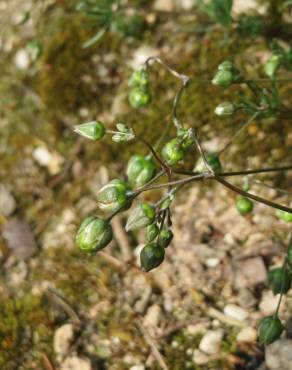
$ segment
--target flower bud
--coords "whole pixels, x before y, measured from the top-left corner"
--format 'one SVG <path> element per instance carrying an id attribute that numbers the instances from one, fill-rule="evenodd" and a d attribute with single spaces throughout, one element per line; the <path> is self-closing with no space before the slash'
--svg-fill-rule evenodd
<path id="1" fill-rule="evenodd" d="M 273 291 L 274 294 L 285 293 L 283 294 L 287 293 L 291 286 L 291 274 L 285 268 L 281 267 L 277 267 L 270 270 L 269 269 L 268 276 L 268 281 L 270 286 Z"/>
<path id="2" fill-rule="evenodd" d="M 222 167 L 221 162 L 217 154 L 218 153 L 208 152 L 210 153 L 206 153 L 206 158 L 208 163 L 215 173 L 216 172 L 220 172 L 222 171 Z M 203 172 L 207 170 L 203 160 L 204 159 L 200 158 L 197 163 L 194 169 L 194 171 L 199 172 Z"/>
<path id="3" fill-rule="evenodd" d="M 272 343 L 278 339 L 279 339 L 284 329 L 284 328 L 278 316 L 269 316 L 264 318 L 261 322 L 259 326 L 259 339 L 261 343 L 267 345 Z"/>
<path id="4" fill-rule="evenodd" d="M 113 237 L 112 229 L 110 223 L 107 221 L 94 216 L 85 219 L 81 224 L 76 236 L 76 243 L 79 248 L 84 251 L 89 252 L 93 252 L 98 251 L 102 249 L 110 243 Z"/>
<path id="5" fill-rule="evenodd" d="M 97 195 L 97 199 L 99 207 L 103 210 L 110 212 L 117 212 L 118 210 L 122 211 L 130 208 L 132 200 L 127 184 L 122 180 L 118 179 L 114 179 L 100 189 Z"/>
<path id="6" fill-rule="evenodd" d="M 159 229 L 157 225 L 156 224 L 152 224 L 148 226 L 146 232 L 146 238 L 148 242 L 152 242 L 157 236 L 159 232 Z"/>
<path id="7" fill-rule="evenodd" d="M 129 80 L 129 81 L 128 85 L 131 87 L 147 87 L 149 83 L 149 75 L 146 69 L 142 67 L 143 68 L 136 69 L 132 74 Z"/>
<path id="8" fill-rule="evenodd" d="M 149 92 L 146 88 L 136 87 L 131 90 L 129 96 L 129 102 L 132 107 L 137 109 L 140 108 L 146 107 L 150 102 L 151 100 L 151 96 Z"/>
<path id="9" fill-rule="evenodd" d="M 224 102 L 220 104 L 215 108 L 215 114 L 219 116 L 229 116 L 233 115 L 235 111 L 235 107 L 233 103 L 229 102 Z"/>
<path id="10" fill-rule="evenodd" d="M 244 216 L 252 212 L 253 208 L 253 202 L 249 199 L 245 197 L 241 196 L 238 196 L 236 200 L 236 207 L 239 213 L 243 216 Z"/>
<path id="11" fill-rule="evenodd" d="M 133 209 L 133 210 L 130 215 L 128 221 L 126 225 L 126 231 L 128 231 L 145 227 L 153 223 L 155 218 L 156 213 L 154 208 L 148 204 L 144 202 L 139 204 Z"/>
<path id="12" fill-rule="evenodd" d="M 143 271 L 147 272 L 155 268 L 161 264 L 163 262 L 164 258 L 165 252 L 164 248 L 160 246 L 155 243 L 150 243 L 145 246 L 142 250 L 140 256 L 141 267 Z"/>
<path id="13" fill-rule="evenodd" d="M 267 76 L 272 77 L 274 77 L 275 74 L 278 68 L 279 68 L 283 58 L 283 56 L 279 54 L 273 54 L 269 60 L 264 64 L 264 70 Z"/>
<path id="14" fill-rule="evenodd" d="M 213 79 L 212 82 L 215 85 L 223 87 L 227 87 L 229 86 L 240 79 L 240 73 L 231 61 L 225 61 L 218 66 L 218 70 Z"/>
<path id="15" fill-rule="evenodd" d="M 288 222 L 292 222 L 292 213 L 280 210 L 277 210 L 276 215 L 278 218 L 284 221 L 290 223 Z"/>
<path id="16" fill-rule="evenodd" d="M 159 234 L 157 244 L 158 242 L 158 245 L 164 248 L 167 248 L 171 242 L 173 238 L 173 232 L 169 229 L 163 229 Z"/>
<path id="17" fill-rule="evenodd" d="M 161 154 L 166 163 L 171 166 L 177 163 L 183 159 L 185 155 L 185 150 L 183 147 L 183 142 L 181 139 L 175 138 L 165 144 L 162 150 Z"/>
<path id="18" fill-rule="evenodd" d="M 140 187 L 146 184 L 155 176 L 156 172 L 156 168 L 155 164 L 152 159 L 148 159 L 144 157 L 141 155 L 135 155 L 130 158 L 130 159 L 127 166 L 127 174 L 129 181 L 131 185 L 136 187 Z"/>
<path id="19" fill-rule="evenodd" d="M 97 121 L 94 121 L 90 122 L 74 126 L 74 131 L 80 135 L 92 140 L 100 140 L 105 134 L 105 130 L 104 126 L 101 122 Z"/>

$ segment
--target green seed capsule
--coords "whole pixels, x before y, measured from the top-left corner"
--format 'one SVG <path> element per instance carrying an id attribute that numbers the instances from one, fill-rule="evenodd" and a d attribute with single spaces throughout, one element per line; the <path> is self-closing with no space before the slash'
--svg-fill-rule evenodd
<path id="1" fill-rule="evenodd" d="M 129 189 L 127 185 L 124 181 L 119 179 L 116 179 L 111 181 L 100 189 L 97 195 L 97 199 L 99 207 L 103 210 L 110 212 L 117 212 L 118 210 L 123 211 L 129 209 L 131 205 L 132 199 L 129 193 Z"/>
<path id="2" fill-rule="evenodd" d="M 148 226 L 146 232 L 146 238 L 148 242 L 152 242 L 157 236 L 159 232 L 159 229 L 157 225 L 156 224 L 152 224 Z"/>
<path id="3" fill-rule="evenodd" d="M 222 165 L 217 153 L 209 152 L 210 153 L 206 153 L 206 158 L 208 163 L 215 173 L 216 172 L 221 172 L 222 170 Z M 204 159 L 200 158 L 197 163 L 194 169 L 194 171 L 198 172 L 202 172 L 207 170 L 203 160 Z"/>
<path id="4" fill-rule="evenodd" d="M 151 96 L 147 89 L 145 88 L 136 87 L 131 90 L 129 96 L 129 102 L 132 107 L 137 109 L 140 108 L 146 107 L 150 102 L 151 100 Z"/>
<path id="5" fill-rule="evenodd" d="M 128 163 L 127 168 L 127 174 L 130 184 L 135 187 L 140 187 L 146 184 L 147 183 L 155 176 L 156 172 L 156 166 L 152 159 L 148 159 L 144 157 L 141 155 L 133 155 L 135 156 L 131 157 Z"/>
<path id="6" fill-rule="evenodd" d="M 268 281 L 270 286 L 273 291 L 274 294 L 278 294 L 282 292 L 284 293 L 284 294 L 288 292 L 291 287 L 291 274 L 285 268 L 281 267 L 277 267 L 270 270 L 269 269 L 268 276 Z"/>
<path id="7" fill-rule="evenodd" d="M 93 216 L 85 219 L 80 226 L 76 236 L 76 243 L 79 248 L 84 251 L 89 252 L 93 252 L 101 250 L 105 247 L 112 241 L 113 235 L 111 226 L 109 222 L 105 220 L 99 218 L 95 216 Z"/>
<path id="8" fill-rule="evenodd" d="M 215 85 L 223 87 L 227 87 L 239 80 L 240 76 L 240 73 L 231 61 L 225 61 L 218 66 L 218 70 L 213 79 L 212 82 Z"/>
<path id="9" fill-rule="evenodd" d="M 148 86 L 149 82 L 149 75 L 146 69 L 144 68 L 139 68 L 134 71 L 131 76 L 128 83 L 130 87 L 140 87 L 144 88 Z"/>
<path id="10" fill-rule="evenodd" d="M 271 77 L 275 77 L 274 76 L 277 70 L 280 66 L 283 58 L 283 56 L 279 54 L 273 54 L 270 59 L 266 62 L 264 66 L 264 70 L 267 76 Z"/>
<path id="11" fill-rule="evenodd" d="M 218 70 L 225 70 L 232 71 L 236 69 L 235 64 L 234 66 L 233 62 L 226 60 L 228 61 L 225 61 L 218 65 Z"/>
<path id="12" fill-rule="evenodd" d="M 133 209 L 133 210 L 130 215 L 128 221 L 126 225 L 126 231 L 128 231 L 145 227 L 153 223 L 155 218 L 156 213 L 154 208 L 148 204 L 144 202 L 139 204 Z"/>
<path id="13" fill-rule="evenodd" d="M 229 116 L 233 115 L 235 111 L 235 107 L 233 103 L 229 102 L 224 102 L 220 104 L 215 108 L 215 109 L 214 113 L 219 116 Z"/>
<path id="14" fill-rule="evenodd" d="M 141 265 L 143 271 L 147 272 L 155 268 L 161 264 L 163 262 L 164 258 L 165 252 L 164 248 L 160 246 L 155 243 L 150 243 L 145 246 L 142 250 L 140 255 L 140 259 Z"/>
<path id="15" fill-rule="evenodd" d="M 278 316 L 269 316 L 264 318 L 261 322 L 259 326 L 259 339 L 261 343 L 267 345 L 272 343 L 278 339 L 279 339 L 284 329 L 284 328 Z"/>
<path id="16" fill-rule="evenodd" d="M 74 131 L 80 135 L 89 139 L 94 140 L 100 140 L 105 134 L 105 130 L 104 126 L 101 122 L 97 121 L 93 121 L 91 122 L 90 122 L 74 126 Z"/>
<path id="17" fill-rule="evenodd" d="M 277 210 L 276 215 L 278 218 L 284 221 L 290 223 L 288 222 L 292 222 L 292 213 L 286 212 L 287 211 Z"/>
<path id="18" fill-rule="evenodd" d="M 164 248 L 167 248 L 171 242 L 173 238 L 173 232 L 169 229 L 164 229 L 159 233 L 158 240 L 158 245 Z"/>
<path id="19" fill-rule="evenodd" d="M 236 207 L 239 213 L 243 216 L 244 216 L 252 212 L 254 206 L 253 202 L 249 199 L 245 197 L 241 196 L 238 196 L 236 200 Z"/>
<path id="20" fill-rule="evenodd" d="M 183 146 L 183 142 L 181 139 L 175 138 L 165 144 L 162 150 L 161 154 L 166 163 L 170 166 L 174 165 L 180 161 L 184 158 L 186 152 Z"/>

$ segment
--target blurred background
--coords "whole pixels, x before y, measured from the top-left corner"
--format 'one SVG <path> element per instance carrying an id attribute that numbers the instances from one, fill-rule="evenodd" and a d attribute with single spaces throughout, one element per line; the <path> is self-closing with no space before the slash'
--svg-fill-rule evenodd
<path id="1" fill-rule="evenodd" d="M 102 0 L 0 0 L 0 369 L 89 370 L 152 370 L 291 369 L 291 325 L 292 301 L 288 294 L 281 309 L 281 316 L 287 320 L 287 336 L 266 349 L 257 343 L 257 323 L 263 317 L 274 313 L 278 299 L 267 286 L 267 267 L 282 262 L 288 239 L 289 225 L 276 218 L 274 210 L 258 204 L 250 217 L 240 217 L 234 206 L 235 196 L 219 186 L 192 185 L 178 197 L 173 208 L 174 240 L 168 250 L 166 261 L 151 273 L 141 273 L 137 259 L 144 239 L 143 233 L 126 234 L 124 230 L 126 215 L 115 217 L 113 224 L 115 239 L 104 252 L 91 257 L 84 255 L 75 247 L 75 234 L 82 218 L 98 211 L 94 195 L 102 185 L 125 172 L 127 160 L 134 153 L 147 153 L 141 145 L 113 144 L 109 138 L 97 143 L 87 141 L 72 133 L 74 125 L 99 118 L 110 129 L 118 122 L 124 122 L 153 142 L 159 135 L 159 131 L 169 122 L 172 103 L 179 82 L 157 64 L 151 68 L 151 104 L 148 109 L 134 110 L 128 103 L 128 80 L 133 70 L 150 56 L 159 56 L 179 72 L 198 78 L 211 79 L 222 60 L 230 59 L 250 78 L 264 76 L 262 66 L 271 54 L 271 44 L 275 39 L 284 48 L 291 47 L 292 26 L 289 1 L 235 0 L 230 13 L 228 0 L 218 16 L 208 1 L 184 0 Z M 292 142 L 291 119 L 277 119 L 273 117 L 252 123 L 222 158 L 226 171 L 286 164 L 292 161 Z M 246 116 L 241 114 L 225 119 L 213 115 L 215 107 L 223 101 L 233 99 L 238 88 L 220 89 L 212 85 L 190 82 L 178 110 L 184 121 L 198 129 L 205 149 L 218 152 Z M 291 173 L 278 173 L 265 177 L 270 188 L 254 183 L 253 192 L 289 206 L 291 195 L 277 191 L 275 187 L 291 191 Z M 287 106 L 291 105 L 291 82 L 280 86 L 281 98 Z M 160 195 L 146 192 L 145 199 L 150 200 Z M 102 7 L 103 11 L 97 14 L 94 6 Z"/>

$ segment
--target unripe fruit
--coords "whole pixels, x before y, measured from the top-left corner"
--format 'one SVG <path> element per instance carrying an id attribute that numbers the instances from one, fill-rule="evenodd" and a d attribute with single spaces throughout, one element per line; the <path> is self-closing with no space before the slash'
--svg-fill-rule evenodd
<path id="1" fill-rule="evenodd" d="M 101 122 L 97 121 L 93 121 L 91 122 L 90 122 L 74 126 L 74 131 L 80 135 L 87 138 L 91 140 L 100 140 L 105 134 L 105 130 L 104 126 Z"/>
<path id="2" fill-rule="evenodd" d="M 149 75 L 146 69 L 144 68 L 135 69 L 131 76 L 128 83 L 130 87 L 147 87 L 149 83 Z"/>
<path id="3" fill-rule="evenodd" d="M 131 185 L 136 187 L 140 187 L 146 184 L 155 176 L 156 172 L 156 168 L 155 164 L 152 159 L 148 159 L 144 157 L 141 155 L 135 155 L 130 158 L 130 159 L 127 166 L 127 174 L 129 181 Z"/>
<path id="4" fill-rule="evenodd" d="M 157 225 L 156 224 L 152 224 L 148 226 L 146 232 L 146 238 L 148 242 L 152 242 L 157 236 L 159 232 L 159 229 Z"/>
<path id="5" fill-rule="evenodd" d="M 221 162 L 219 158 L 217 153 L 209 152 L 210 153 L 206 153 L 206 159 L 208 163 L 214 172 L 220 172 L 222 171 L 222 167 Z M 207 169 L 202 158 L 200 158 L 197 163 L 197 164 L 194 169 L 194 171 L 198 172 L 202 172 L 207 170 Z"/>
<path id="6" fill-rule="evenodd" d="M 183 142 L 181 139 L 175 138 L 165 144 L 162 150 L 161 154 L 165 162 L 170 166 L 171 166 L 177 163 L 183 159 L 185 155 L 185 150 L 183 146 Z"/>
<path id="7" fill-rule="evenodd" d="M 159 234 L 157 242 L 159 246 L 164 247 L 162 248 L 167 248 L 171 242 L 173 238 L 173 232 L 169 229 L 163 229 Z"/>
<path id="8" fill-rule="evenodd" d="M 261 343 L 267 345 L 272 343 L 278 339 L 279 339 L 284 329 L 284 328 L 278 316 L 268 316 L 262 320 L 259 326 L 259 339 Z"/>
<path id="9" fill-rule="evenodd" d="M 218 70 L 214 77 L 212 81 L 212 84 L 223 87 L 227 87 L 239 80 L 240 76 L 240 73 L 231 61 L 224 61 L 218 66 Z"/>
<path id="10" fill-rule="evenodd" d="M 89 252 L 93 252 L 98 251 L 102 249 L 110 243 L 113 237 L 112 229 L 110 223 L 107 221 L 94 216 L 85 219 L 81 224 L 77 233 L 76 238 L 76 243 L 79 248 L 84 251 Z"/>
<path id="11" fill-rule="evenodd" d="M 146 88 L 136 87 L 131 90 L 129 94 L 129 102 L 132 107 L 137 109 L 140 108 L 146 107 L 150 102 L 151 100 L 151 96 L 147 89 Z"/>
<path id="12" fill-rule="evenodd" d="M 291 274 L 285 268 L 281 267 L 277 267 L 270 270 L 269 269 L 268 276 L 268 281 L 270 286 L 273 291 L 274 295 L 275 294 L 283 293 L 284 294 L 288 292 L 291 287 Z"/>
<path id="13" fill-rule="evenodd" d="M 224 102 L 220 104 L 215 108 L 215 114 L 219 116 L 229 116 L 233 115 L 235 111 L 235 107 L 233 103 L 229 102 Z"/>
<path id="14" fill-rule="evenodd" d="M 128 209 L 131 205 L 132 199 L 127 184 L 122 180 L 118 179 L 114 179 L 100 189 L 97 195 L 98 206 L 103 210 L 110 212 L 115 212 L 124 210 Z"/>
<path id="15" fill-rule="evenodd" d="M 236 200 L 236 207 L 239 213 L 243 216 L 244 216 L 252 212 L 254 206 L 253 202 L 249 199 L 245 197 L 241 196 L 238 196 Z"/>
<path id="16" fill-rule="evenodd" d="M 143 271 L 147 272 L 157 267 L 163 262 L 165 254 L 165 252 L 164 248 L 160 246 L 155 243 L 150 243 L 145 246 L 142 250 L 140 256 L 141 267 Z"/>
<path id="17" fill-rule="evenodd" d="M 270 59 L 266 62 L 264 66 L 264 70 L 267 76 L 271 77 L 275 77 L 274 76 L 277 70 L 280 66 L 283 58 L 283 56 L 279 54 L 273 54 Z"/>
<path id="18" fill-rule="evenodd" d="M 126 231 L 128 231 L 145 227 L 153 223 L 154 222 L 156 213 L 154 208 L 148 204 L 144 202 L 139 204 L 133 209 L 133 210 L 130 215 L 128 221 L 126 225 Z"/>
<path id="19" fill-rule="evenodd" d="M 292 213 L 280 210 L 277 210 L 276 215 L 278 218 L 284 221 L 290 223 L 288 222 L 292 222 Z"/>

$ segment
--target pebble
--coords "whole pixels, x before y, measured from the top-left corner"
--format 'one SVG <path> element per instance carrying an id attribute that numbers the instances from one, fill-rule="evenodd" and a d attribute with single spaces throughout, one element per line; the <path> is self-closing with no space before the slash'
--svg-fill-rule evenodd
<path id="1" fill-rule="evenodd" d="M 292 370 L 292 350 L 291 352 L 292 344 L 292 339 L 281 339 L 267 346 L 266 345 L 265 354 L 266 364 L 269 370 Z"/>
<path id="2" fill-rule="evenodd" d="M 269 291 L 265 291 L 262 296 L 262 298 L 259 305 L 259 310 L 266 316 L 270 315 L 274 313 L 277 307 L 280 295 L 274 295 L 272 291 L 270 289 Z M 283 296 L 282 301 L 282 303 L 280 307 L 280 313 L 283 308 L 285 304 L 285 296 Z"/>
<path id="3" fill-rule="evenodd" d="M 229 304 L 225 306 L 223 310 L 224 314 L 228 316 L 241 321 L 245 320 L 248 316 L 248 312 L 242 308 L 236 305 L 232 304 Z"/>
<path id="4" fill-rule="evenodd" d="M 249 258 L 243 261 L 238 262 L 234 265 L 235 271 L 234 284 L 236 289 L 245 288 L 249 288 L 258 284 L 266 282 L 267 278 L 267 273 L 265 265 L 261 257 L 255 257 L 253 258 Z"/>
<path id="5" fill-rule="evenodd" d="M 130 67 L 131 67 L 134 69 L 138 68 L 150 57 L 159 55 L 159 51 L 156 49 L 150 46 L 146 45 L 143 45 L 136 49 L 136 50 L 133 54 L 132 60 L 129 63 Z"/>
<path id="6" fill-rule="evenodd" d="M 139 364 L 139 365 L 132 366 L 129 370 L 145 370 L 145 366 L 143 364 Z"/>
<path id="7" fill-rule="evenodd" d="M 219 265 L 220 261 L 220 259 L 216 258 L 208 258 L 206 261 L 206 266 L 210 267 L 211 268 L 217 267 Z"/>
<path id="8" fill-rule="evenodd" d="M 244 327 L 237 335 L 236 340 L 239 342 L 252 342 L 256 341 L 257 337 L 257 331 L 252 327 Z"/>
<path id="9" fill-rule="evenodd" d="M 74 327 L 73 325 L 69 323 L 62 326 L 58 328 L 55 332 L 53 342 L 53 347 L 56 354 L 63 356 L 67 353 L 73 340 L 74 336 Z"/>
<path id="10" fill-rule="evenodd" d="M 37 250 L 37 246 L 35 238 L 30 227 L 26 222 L 21 220 L 18 218 L 13 218 L 4 225 L 2 235 L 6 242 L 8 247 L 15 256 L 20 259 L 26 259 L 32 256 Z"/>
<path id="11" fill-rule="evenodd" d="M 204 334 L 206 332 L 209 325 L 209 323 L 205 322 L 207 323 L 203 323 L 191 324 L 186 327 L 186 332 L 191 335 L 195 335 L 193 336 L 200 334 Z"/>
<path id="12" fill-rule="evenodd" d="M 29 66 L 30 64 L 30 60 L 29 55 L 26 49 L 21 49 L 17 51 L 14 57 L 14 62 L 17 68 L 22 70 L 26 70 Z"/>
<path id="13" fill-rule="evenodd" d="M 51 175 L 55 175 L 59 173 L 61 169 L 61 166 L 64 161 L 64 158 L 59 155 L 59 154 L 55 152 L 51 153 L 45 146 L 40 146 L 36 148 L 35 148 L 32 154 L 35 160 L 40 166 L 45 167 L 46 167 Z"/>
<path id="14" fill-rule="evenodd" d="M 87 359 L 81 358 L 77 356 L 69 356 L 71 357 L 67 357 L 63 363 L 61 365 L 60 370 L 92 370 L 91 362 Z"/>
<path id="15" fill-rule="evenodd" d="M 145 327 L 155 328 L 158 326 L 160 319 L 161 311 L 161 307 L 158 305 L 156 304 L 149 307 L 145 316 L 143 320 L 143 325 L 144 323 Z"/>
<path id="16" fill-rule="evenodd" d="M 204 352 L 210 355 L 212 355 L 216 354 L 220 352 L 220 348 L 223 336 L 223 334 L 221 331 L 217 331 L 209 330 L 204 335 L 199 345 L 199 349 Z"/>
<path id="17" fill-rule="evenodd" d="M 0 185 L 0 215 L 1 213 L 4 217 L 8 217 L 12 215 L 16 208 L 16 202 L 13 196 L 4 185 Z"/>
<path id="18" fill-rule="evenodd" d="M 193 362 L 198 365 L 203 365 L 209 362 L 210 358 L 204 353 L 198 349 L 195 349 L 193 353 Z"/>

